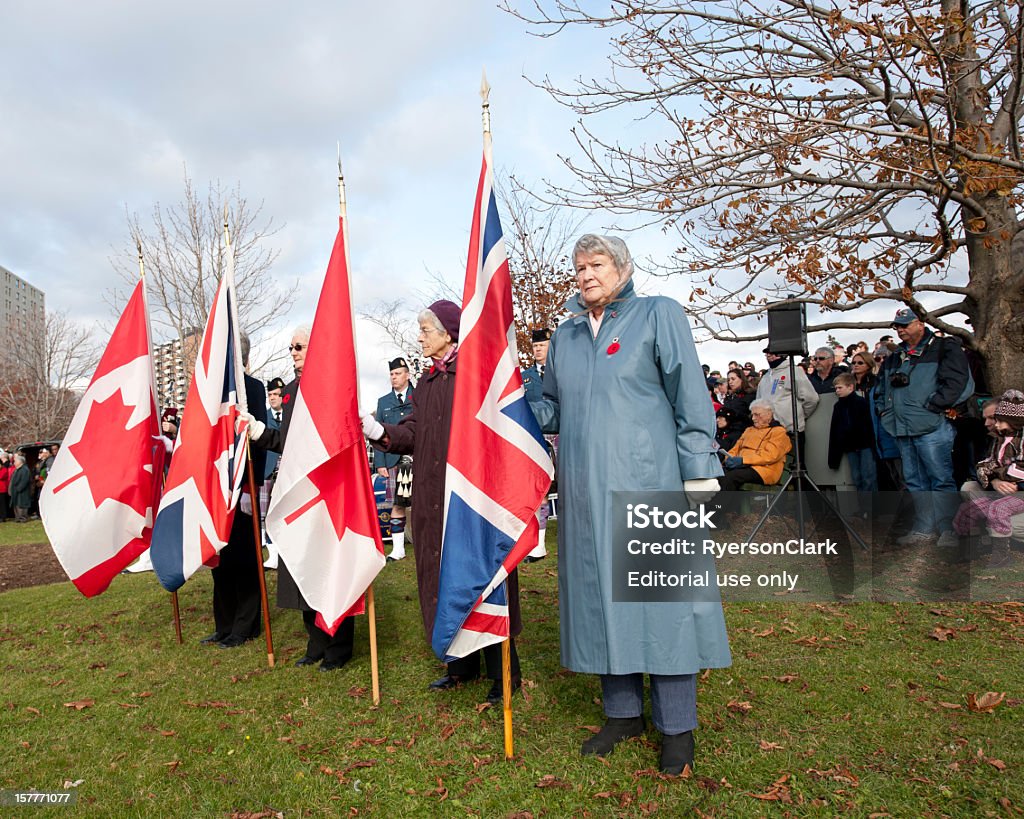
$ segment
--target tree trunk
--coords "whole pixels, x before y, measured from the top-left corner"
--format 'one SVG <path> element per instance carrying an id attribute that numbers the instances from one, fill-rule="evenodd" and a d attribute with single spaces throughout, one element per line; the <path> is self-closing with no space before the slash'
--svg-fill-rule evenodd
<path id="1" fill-rule="evenodd" d="M 1024 389 L 1024 269 L 1016 260 L 1015 246 L 1024 239 L 1012 207 L 1003 196 L 993 193 L 981 199 L 987 214 L 984 227 L 978 231 L 965 230 L 970 273 L 968 314 L 972 325 L 978 351 L 984 358 L 988 388 L 996 395 L 1009 388 Z"/>

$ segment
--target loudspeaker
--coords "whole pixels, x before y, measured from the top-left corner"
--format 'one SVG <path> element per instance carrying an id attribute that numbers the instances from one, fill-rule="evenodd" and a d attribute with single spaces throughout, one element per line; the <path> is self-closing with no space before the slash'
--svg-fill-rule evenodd
<path id="1" fill-rule="evenodd" d="M 767 309 L 768 323 L 768 351 L 777 355 L 807 355 L 806 307 L 803 302 L 778 304 Z"/>

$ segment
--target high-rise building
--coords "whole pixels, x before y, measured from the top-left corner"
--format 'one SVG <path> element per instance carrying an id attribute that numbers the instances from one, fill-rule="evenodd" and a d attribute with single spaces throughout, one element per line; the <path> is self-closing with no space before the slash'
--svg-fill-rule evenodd
<path id="1" fill-rule="evenodd" d="M 171 342 L 154 346 L 154 362 L 158 403 L 161 410 L 172 407 L 180 408 L 184 407 L 195 364 L 202 338 L 202 331 L 194 328 L 186 332 L 184 339 L 176 339 Z"/>
<path id="2" fill-rule="evenodd" d="M 45 296 L 43 292 L 4 267 L 0 266 L 0 331 L 5 338 L 15 327 L 21 333 L 36 330 L 41 334 L 45 333 Z"/>

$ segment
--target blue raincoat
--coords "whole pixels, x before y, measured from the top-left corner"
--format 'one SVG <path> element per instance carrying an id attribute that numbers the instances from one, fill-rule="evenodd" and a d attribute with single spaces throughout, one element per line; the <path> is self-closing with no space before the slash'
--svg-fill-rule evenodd
<path id="1" fill-rule="evenodd" d="M 715 417 L 686 316 L 679 303 L 664 297 L 636 297 L 631 281 L 606 309 L 596 340 L 585 309 L 577 296 L 565 308 L 576 315 L 557 328 L 551 341 L 544 380 L 544 400 L 530 404 L 545 432 L 560 433 L 558 480 L 560 501 L 558 522 L 561 653 L 562 665 L 576 672 L 602 674 L 649 673 L 667 675 L 695 673 L 705 668 L 730 666 L 731 660 L 721 603 L 644 602 L 612 603 L 612 491 L 682 491 L 684 480 L 721 476 L 722 470 L 714 451 Z"/>

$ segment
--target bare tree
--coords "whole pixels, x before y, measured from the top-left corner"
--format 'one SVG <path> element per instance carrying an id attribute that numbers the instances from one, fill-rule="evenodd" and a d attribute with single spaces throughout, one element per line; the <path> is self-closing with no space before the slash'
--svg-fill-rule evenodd
<path id="1" fill-rule="evenodd" d="M 158 340 L 181 339 L 182 345 L 193 330 L 203 331 L 215 291 L 227 263 L 223 227 L 226 217 L 234 252 L 239 321 L 253 340 L 254 348 L 261 338 L 277 329 L 295 299 L 296 287 L 282 286 L 270 272 L 279 252 L 267 244 L 278 228 L 262 217 L 262 204 L 253 207 L 237 187 L 226 189 L 218 182 L 209 184 L 205 196 L 199 195 L 186 171 L 183 200 L 170 206 L 155 204 L 148 225 L 136 214 L 127 214 L 130 241 L 123 254 L 112 260 L 126 282 L 133 286 L 138 276 L 138 247 L 144 260 L 154 334 Z M 267 361 L 252 361 L 254 371 L 266 365 Z"/>
<path id="2" fill-rule="evenodd" d="M 506 250 L 509 261 L 519 358 L 524 365 L 532 364 L 531 330 L 535 328 L 555 326 L 564 314 L 564 305 L 576 290 L 576 281 L 570 253 L 584 218 L 562 207 L 545 205 L 531 195 L 514 178 L 496 186 L 496 196 L 508 221 L 504 231 Z"/>
<path id="3" fill-rule="evenodd" d="M 673 268 L 694 278 L 690 313 L 717 338 L 741 340 L 729 323 L 761 312 L 767 304 L 791 293 L 822 310 L 846 314 L 884 299 L 909 305 L 933 326 L 956 336 L 986 359 L 990 383 L 995 389 L 1024 383 L 1024 275 L 1020 210 L 1024 167 L 1020 132 L 1024 38 L 1021 3 L 1002 0 L 847 0 L 843 3 L 788 0 L 684 3 L 667 0 L 611 0 L 606 14 L 591 13 L 580 1 L 553 0 L 516 13 L 548 37 L 570 26 L 597 26 L 608 32 L 612 53 L 610 78 L 583 80 L 568 89 L 544 81 L 549 93 L 594 123 L 602 113 L 623 107 L 664 127 L 668 135 L 656 144 L 632 146 L 596 134 L 599 125 L 581 125 L 575 132 L 582 157 L 566 160 L 580 184 L 553 190 L 557 197 L 579 206 L 646 215 L 648 222 L 672 228 L 680 240 Z M 881 327 L 887 322 L 829 320 L 811 329 Z M 921 300 L 944 302 L 928 311 Z M 973 333 L 952 318 L 964 316 Z"/>
<path id="4" fill-rule="evenodd" d="M 8 445 L 62 438 L 78 405 L 80 394 L 95 368 L 100 354 L 90 330 L 72 322 L 64 312 L 47 312 L 42 328 L 29 322 L 9 329 L 0 357 L 4 378 L 0 383 L 0 439 Z"/>

